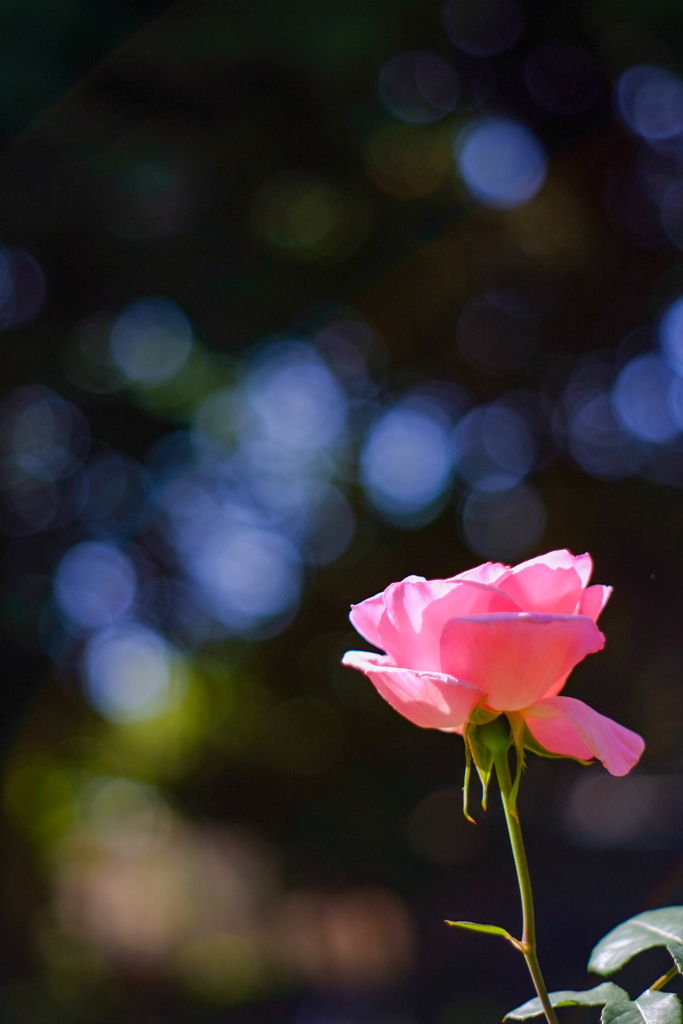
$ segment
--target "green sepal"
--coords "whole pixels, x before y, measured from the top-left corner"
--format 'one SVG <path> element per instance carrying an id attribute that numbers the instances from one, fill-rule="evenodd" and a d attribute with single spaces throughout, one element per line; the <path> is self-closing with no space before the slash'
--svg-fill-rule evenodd
<path id="1" fill-rule="evenodd" d="M 604 1006 L 601 1017 L 602 1024 L 683 1024 L 683 1007 L 677 997 L 672 993 L 667 993 L 647 990 L 634 1001 L 614 1002 Z"/>
<path id="2" fill-rule="evenodd" d="M 516 755 L 516 772 L 508 802 L 510 811 L 518 822 L 517 799 L 522 773 L 525 767 L 524 735 L 527 730 L 526 725 L 522 716 L 514 712 L 507 715 Z"/>
<path id="3" fill-rule="evenodd" d="M 579 1005 L 588 1006 L 602 1006 L 612 1003 L 617 1003 L 621 1004 L 630 1002 L 630 998 L 627 992 L 611 982 L 603 983 L 592 989 L 584 991 L 575 991 L 569 990 L 550 993 L 549 997 L 552 1007 L 573 1006 Z M 524 1020 L 545 1014 L 539 998 L 534 998 L 507 1014 L 503 1020 Z"/>
<path id="4" fill-rule="evenodd" d="M 493 711 L 482 707 L 482 701 L 471 710 L 469 717 L 468 724 L 476 726 L 486 725 L 500 717 L 501 712 Z"/>
<path id="5" fill-rule="evenodd" d="M 465 727 L 463 735 L 466 743 L 470 749 L 473 760 L 482 785 L 482 808 L 486 811 L 489 784 L 493 768 L 493 756 L 491 752 L 481 741 L 478 726 L 468 723 Z"/>
<path id="6" fill-rule="evenodd" d="M 481 924 L 467 921 L 454 921 L 446 920 L 445 923 L 450 926 L 464 930 L 493 935 L 501 937 L 512 944 L 516 949 L 521 950 L 520 942 L 516 939 L 506 930 L 498 926 Z"/>
<path id="7" fill-rule="evenodd" d="M 619 925 L 598 942 L 591 954 L 588 965 L 590 971 L 605 976 L 610 975 L 625 965 L 633 957 L 644 950 L 663 945 L 669 949 L 678 967 L 678 961 L 671 950 L 683 945 L 683 906 L 675 906 L 642 913 Z"/>
<path id="8" fill-rule="evenodd" d="M 463 813 L 466 819 L 471 823 L 476 824 L 475 819 L 470 815 L 468 807 L 469 791 L 469 787 L 471 775 L 472 755 L 470 745 L 465 738 L 465 747 L 466 763 L 463 788 Z"/>

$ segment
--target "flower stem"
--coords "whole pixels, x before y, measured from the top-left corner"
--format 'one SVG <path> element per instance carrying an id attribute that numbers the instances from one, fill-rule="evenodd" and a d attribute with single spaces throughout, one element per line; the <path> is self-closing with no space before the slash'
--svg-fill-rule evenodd
<path id="1" fill-rule="evenodd" d="M 499 784 L 517 875 L 521 899 L 523 918 L 523 931 L 520 944 L 535 988 L 544 1010 L 548 1024 L 559 1024 L 549 998 L 536 953 L 535 921 L 532 890 L 520 823 L 514 812 L 511 799 L 512 785 L 507 751 L 494 753 L 494 763 Z"/>
<path id="2" fill-rule="evenodd" d="M 675 964 L 666 974 L 661 977 L 649 987 L 650 991 L 656 991 L 660 990 L 680 973 L 677 966 Z"/>

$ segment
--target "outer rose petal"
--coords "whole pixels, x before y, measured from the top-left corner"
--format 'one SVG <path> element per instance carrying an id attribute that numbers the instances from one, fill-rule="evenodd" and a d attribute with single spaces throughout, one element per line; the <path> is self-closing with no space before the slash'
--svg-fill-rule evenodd
<path id="1" fill-rule="evenodd" d="M 566 549 L 558 549 L 526 561 L 513 568 L 514 572 L 520 571 L 530 566 L 542 564 L 552 569 L 561 568 L 571 568 L 575 569 L 581 580 L 583 588 L 588 585 L 593 569 L 592 557 L 587 553 L 575 556 Z"/>
<path id="2" fill-rule="evenodd" d="M 494 563 L 488 562 L 472 569 L 463 572 L 451 578 L 451 581 L 459 581 L 461 580 L 479 582 L 488 585 L 496 585 L 497 580 L 511 570 L 509 566 L 498 563 Z"/>
<path id="3" fill-rule="evenodd" d="M 470 682 L 488 694 L 487 705 L 498 711 L 521 710 L 538 701 L 586 655 L 602 649 L 605 638 L 592 620 L 582 616 L 548 615 L 533 613 L 495 614 L 452 619 L 445 625 L 441 642 L 441 670 L 456 678 Z"/>
<path id="4" fill-rule="evenodd" d="M 379 623 L 385 610 L 383 593 L 379 593 L 355 605 L 351 605 L 351 610 L 349 616 L 350 621 L 358 633 L 371 644 L 378 647 L 382 646 L 378 632 Z"/>
<path id="5" fill-rule="evenodd" d="M 466 722 L 471 711 L 486 695 L 477 688 L 440 672 L 414 671 L 393 666 L 387 657 L 361 651 L 347 651 L 342 660 L 343 664 L 359 669 L 367 675 L 380 694 L 396 711 L 420 727 L 450 730 Z"/>
<path id="6" fill-rule="evenodd" d="M 441 633 L 450 618 L 503 612 L 517 613 L 521 610 L 511 597 L 495 588 L 477 582 L 441 580 L 428 581 L 418 578 L 410 578 L 387 588 L 384 594 L 385 614 L 380 621 L 378 630 L 379 646 L 390 656 L 394 665 L 417 670 L 441 671 L 440 650 Z"/>
<path id="7" fill-rule="evenodd" d="M 611 774 L 619 776 L 627 773 L 638 761 L 644 749 L 644 741 L 639 735 L 597 712 L 581 701 L 568 697 L 552 697 L 538 702 L 522 712 L 528 727 L 540 744 L 553 753 L 585 759 L 597 757 Z"/>
<path id="8" fill-rule="evenodd" d="M 585 589 L 581 596 L 578 613 L 587 616 L 596 621 L 604 608 L 611 595 L 613 589 L 611 586 L 595 585 Z"/>
<path id="9" fill-rule="evenodd" d="M 524 611 L 571 615 L 577 612 L 582 593 L 581 579 L 575 568 L 551 567 L 538 560 L 523 567 L 518 567 L 497 581 L 496 586 L 510 595 Z"/>

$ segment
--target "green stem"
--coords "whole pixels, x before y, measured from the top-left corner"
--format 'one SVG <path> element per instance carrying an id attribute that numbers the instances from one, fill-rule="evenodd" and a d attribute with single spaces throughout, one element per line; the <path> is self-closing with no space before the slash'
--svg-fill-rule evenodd
<path id="1" fill-rule="evenodd" d="M 559 1024 L 549 998 L 536 953 L 535 921 L 532 890 L 520 823 L 514 812 L 511 799 L 512 785 L 507 752 L 494 754 L 494 763 L 499 783 L 519 886 L 523 913 L 523 930 L 520 946 L 526 960 L 529 971 L 549 1024 Z"/>

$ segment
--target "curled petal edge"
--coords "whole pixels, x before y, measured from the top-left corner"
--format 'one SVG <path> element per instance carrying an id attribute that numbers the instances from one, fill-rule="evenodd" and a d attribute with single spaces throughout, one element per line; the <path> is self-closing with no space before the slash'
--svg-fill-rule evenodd
<path id="1" fill-rule="evenodd" d="M 344 665 L 360 670 L 368 677 L 382 697 L 398 712 L 417 726 L 451 731 L 465 723 L 474 707 L 485 699 L 485 695 L 479 688 L 444 673 L 406 669 L 394 665 L 388 657 L 364 651 L 347 651 L 342 660 Z"/>
<path id="2" fill-rule="evenodd" d="M 538 701 L 521 712 L 528 728 L 535 739 L 550 752 L 583 760 L 597 758 L 612 775 L 619 776 L 627 774 L 640 758 L 645 746 L 643 739 L 637 734 L 574 698 L 555 696 Z"/>

